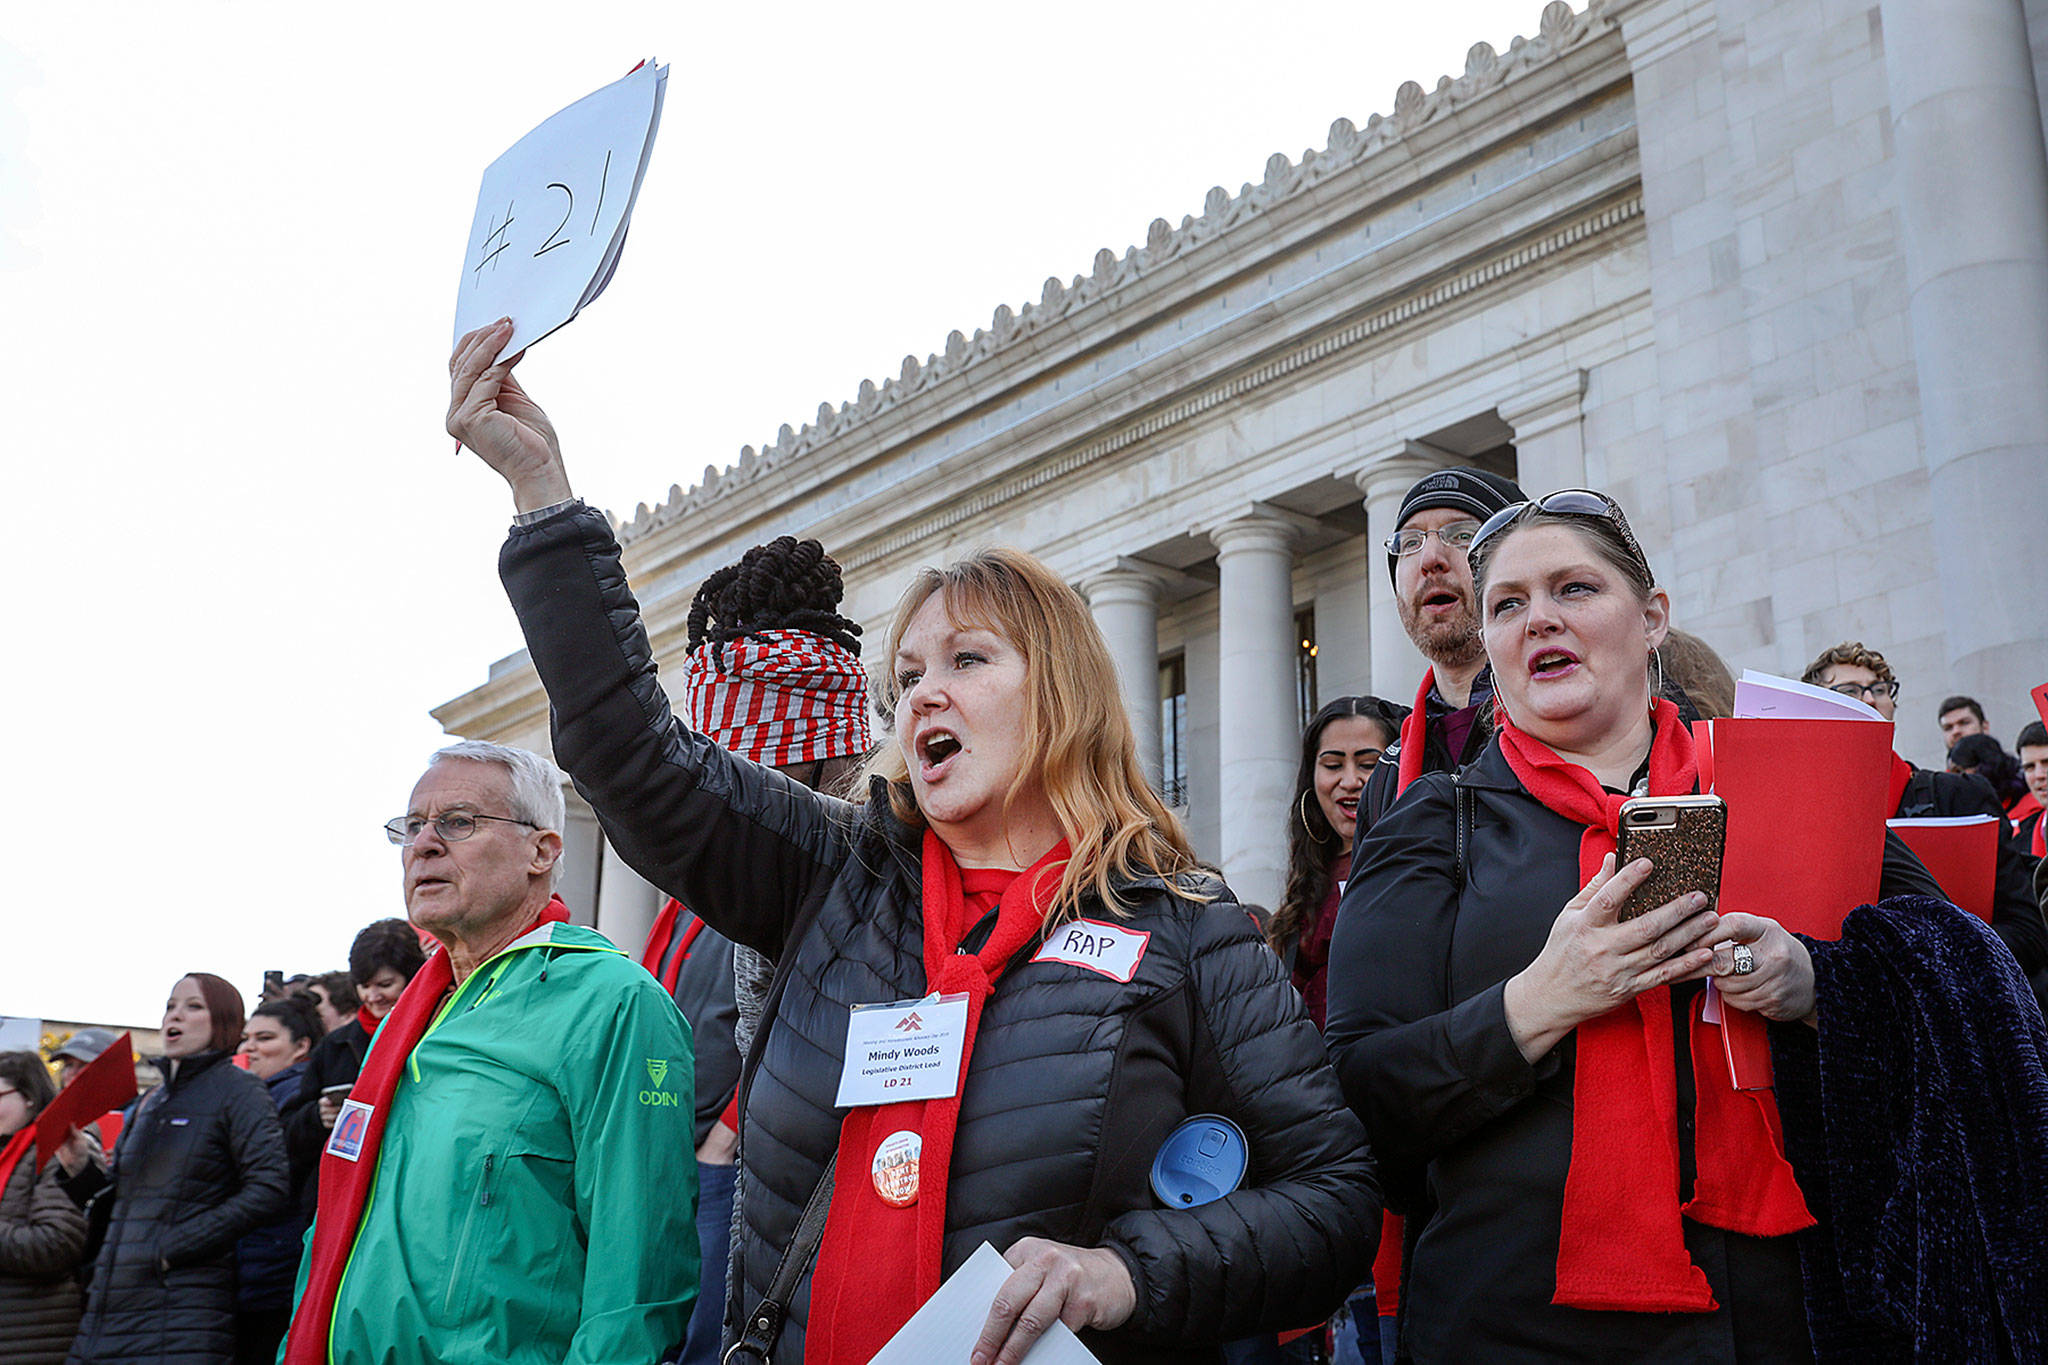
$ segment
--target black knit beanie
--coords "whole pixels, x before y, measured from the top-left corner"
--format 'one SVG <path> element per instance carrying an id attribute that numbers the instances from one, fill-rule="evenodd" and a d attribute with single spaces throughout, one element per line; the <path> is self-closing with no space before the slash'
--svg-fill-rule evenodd
<path id="1" fill-rule="evenodd" d="M 1466 511 L 1482 521 L 1511 504 L 1528 500 L 1516 482 L 1498 475 L 1467 466 L 1456 466 L 1432 472 L 1416 482 L 1406 493 L 1400 507 L 1395 528 L 1397 532 L 1418 511 L 1447 506 Z M 1386 559 L 1390 578 L 1394 575 L 1397 556 L 1389 553 Z"/>

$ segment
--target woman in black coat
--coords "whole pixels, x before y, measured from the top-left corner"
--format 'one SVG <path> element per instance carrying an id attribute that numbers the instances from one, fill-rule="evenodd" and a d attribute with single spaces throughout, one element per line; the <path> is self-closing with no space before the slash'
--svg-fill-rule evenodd
<path id="1" fill-rule="evenodd" d="M 243 1027 L 243 1003 L 231 984 L 211 974 L 190 974 L 176 982 L 166 1006 L 162 1031 L 164 1083 L 138 1102 L 116 1145 L 113 1162 L 112 1218 L 98 1259 L 85 1315 L 70 1357 L 71 1365 L 143 1361 L 156 1365 L 229 1365 L 235 1356 L 235 1244 L 240 1237 L 286 1210 L 287 1165 L 276 1111 L 262 1081 L 230 1063 Z"/>
<path id="2" fill-rule="evenodd" d="M 741 1085 L 746 1226 L 735 1254 L 748 1321 L 824 1172 L 837 1171 L 817 1262 L 792 1296 L 789 1324 L 767 1355 L 776 1362 L 862 1362 L 985 1241 L 1013 1266 L 982 1332 L 979 1359 L 1013 1365 L 1055 1317 L 1067 1322 L 1105 1362 L 1216 1360 L 1220 1340 L 1321 1320 L 1366 1273 L 1379 1213 L 1371 1160 L 1294 991 L 1227 889 L 1196 866 L 1178 822 L 1145 783 L 1107 649 L 1077 593 L 1029 556 L 995 550 L 920 576 L 903 599 L 885 646 L 880 702 L 896 723 L 863 806 L 823 796 L 724 749 L 673 719 L 606 519 L 571 499 L 550 425 L 497 360 L 509 324 L 466 336 L 454 360 L 449 429 L 509 480 L 523 518 L 500 567 L 554 711 L 554 747 L 627 863 L 728 937 L 776 959 L 779 973 Z M 1162 1207 L 1148 1184 L 1154 1154 L 1180 1121 L 1205 1111 L 1227 1115 L 1248 1137 L 1250 1169 L 1241 1187 L 1210 1202 Z M 933 1067 L 942 1096 L 901 1104 L 864 1089 L 890 1058 L 854 1047 L 855 1006 L 909 1050 L 958 1008 L 974 1038 L 965 1068 Z M 858 664 L 824 653 L 817 669 L 842 681 L 846 705 L 867 704 Z M 734 702 L 765 708 L 785 699 L 760 693 Z"/>
<path id="3" fill-rule="evenodd" d="M 83 1262 L 87 1237 L 86 1218 L 58 1180 L 64 1170 L 84 1167 L 85 1145 L 76 1138 L 55 1154 L 10 1148 L 10 1140 L 31 1126 L 57 1092 L 42 1059 L 30 1051 L 0 1052 L 0 1151 L 16 1150 L 13 1167 L 0 1182 L 0 1365 L 61 1365 L 70 1346 L 81 1314 L 81 1296 L 76 1274 Z"/>
<path id="4" fill-rule="evenodd" d="M 1713 974 L 1724 1004 L 1805 1033 L 1816 1012 L 1815 968 L 1806 946 L 1769 918 L 1716 914 L 1692 891 L 1623 922 L 1617 911 L 1650 870 L 1644 859 L 1615 870 L 1612 820 L 1627 794 L 1687 794 L 1696 782 L 1690 740 L 1670 701 L 1652 698 L 1649 661 L 1665 632 L 1668 606 L 1618 508 L 1601 495 L 1575 491 L 1509 509 L 1485 527 L 1471 549 L 1487 649 L 1505 718 L 1486 750 L 1460 773 L 1424 776 L 1368 835 L 1343 902 L 1331 958 L 1328 1038 L 1347 1092 L 1391 1168 L 1425 1171 L 1436 1209 L 1412 1246 L 1403 1293 L 1403 1343 L 1414 1361 L 1663 1360 L 1776 1361 L 1812 1358 L 1794 1233 L 1814 1221 L 1762 1117 L 1767 1101 L 1731 1089 L 1715 1033 L 1694 1032 L 1703 978 Z M 1884 894 L 1933 891 L 1925 872 L 1895 843 L 1887 848 Z"/>

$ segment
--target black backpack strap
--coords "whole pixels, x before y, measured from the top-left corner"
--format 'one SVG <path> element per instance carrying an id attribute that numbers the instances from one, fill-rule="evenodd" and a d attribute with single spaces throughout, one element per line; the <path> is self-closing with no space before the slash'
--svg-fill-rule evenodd
<path id="1" fill-rule="evenodd" d="M 740 1339 L 722 1356 L 722 1365 L 742 1365 L 751 1360 L 767 1365 L 787 1318 L 789 1303 L 803 1274 L 815 1258 L 822 1239 L 835 1180 L 836 1149 L 830 1155 L 761 1302 L 747 1316 Z"/>

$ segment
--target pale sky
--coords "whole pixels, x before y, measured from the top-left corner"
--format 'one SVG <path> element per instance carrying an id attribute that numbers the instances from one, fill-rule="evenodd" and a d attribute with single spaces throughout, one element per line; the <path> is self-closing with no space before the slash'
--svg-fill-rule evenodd
<path id="1" fill-rule="evenodd" d="M 1398 83 L 1461 73 L 1469 45 L 1536 31 L 1542 0 L 1157 5 L 1046 0 L 1025 8 L 941 4 L 349 6 L 201 3 L 15 7 L 0 42 L 0 392 L 13 516 L 0 547 L 13 604 L 1 689 L 14 727 L 5 826 L 15 831 L 0 1014 L 153 1025 L 178 975 L 213 970 L 254 998 L 263 972 L 339 969 L 356 928 L 402 910 L 396 853 L 380 832 L 443 737 L 428 709 L 483 682 L 489 662 L 521 647 L 494 571 L 511 504 L 502 482 L 442 434 L 453 301 L 482 169 L 531 127 L 650 55 L 672 65 L 663 122 L 616 279 L 574 323 L 533 349 L 520 374 L 557 424 L 578 493 L 623 515 L 758 445 L 965 332 L 1144 237 L 1152 218 L 1198 213 L 1208 187 L 1259 181 L 1269 154 L 1324 147 L 1332 119 L 1390 112 Z"/>

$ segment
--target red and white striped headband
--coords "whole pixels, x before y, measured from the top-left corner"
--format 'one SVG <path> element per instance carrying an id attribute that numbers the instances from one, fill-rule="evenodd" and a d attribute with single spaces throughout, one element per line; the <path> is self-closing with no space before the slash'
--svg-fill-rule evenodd
<path id="1" fill-rule="evenodd" d="M 809 631 L 773 628 L 717 647 L 708 642 L 689 652 L 685 704 L 690 724 L 729 750 L 771 767 L 865 754 L 870 750 L 868 678 L 856 654 Z"/>

